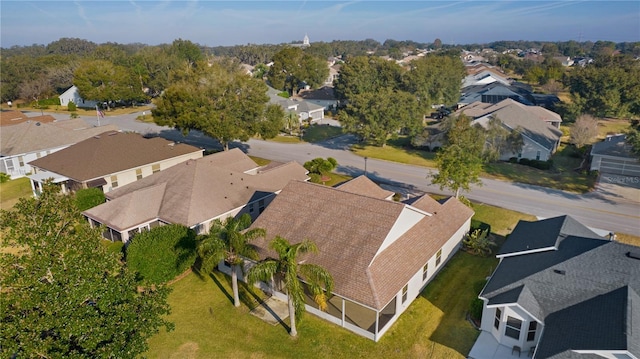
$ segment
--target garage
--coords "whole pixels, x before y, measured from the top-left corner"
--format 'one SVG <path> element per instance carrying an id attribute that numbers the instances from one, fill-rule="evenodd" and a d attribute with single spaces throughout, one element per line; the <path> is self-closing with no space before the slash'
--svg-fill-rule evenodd
<path id="1" fill-rule="evenodd" d="M 590 170 L 596 170 L 601 172 L 629 176 L 640 176 L 640 161 L 634 156 L 630 145 L 626 144 L 625 139 L 626 135 L 615 135 L 613 136 L 608 136 L 604 141 L 594 144 L 591 151 L 591 163 Z"/>

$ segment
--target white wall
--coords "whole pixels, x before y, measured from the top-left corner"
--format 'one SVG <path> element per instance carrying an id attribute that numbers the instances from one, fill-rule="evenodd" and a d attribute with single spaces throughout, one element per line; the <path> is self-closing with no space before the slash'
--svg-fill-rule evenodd
<path id="1" fill-rule="evenodd" d="M 37 151 L 32 152 L 19 155 L 3 157 L 0 161 L 0 171 L 5 173 L 10 174 L 12 179 L 24 177 L 28 173 L 33 173 L 33 168 L 27 163 L 37 159 L 58 151 L 67 147 L 70 145 L 65 145 L 58 147 Z M 13 171 L 8 170 L 7 162 L 10 161 L 13 165 Z M 21 156 L 23 161 L 23 166 L 20 166 L 20 158 Z"/>

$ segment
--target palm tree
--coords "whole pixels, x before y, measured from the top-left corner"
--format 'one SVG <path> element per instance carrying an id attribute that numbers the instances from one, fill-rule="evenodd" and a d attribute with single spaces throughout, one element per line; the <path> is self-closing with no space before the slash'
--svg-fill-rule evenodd
<path id="1" fill-rule="evenodd" d="M 248 270 L 246 278 L 250 284 L 260 280 L 269 281 L 276 276 L 281 280 L 288 297 L 288 304 L 290 320 L 290 336 L 297 337 L 296 322 L 296 316 L 301 317 L 305 309 L 304 291 L 301 280 L 302 279 L 314 297 L 315 301 L 321 310 L 325 310 L 327 306 L 327 300 L 331 295 L 333 288 L 333 278 L 327 270 L 318 265 L 300 263 L 297 258 L 299 254 L 317 252 L 317 246 L 313 242 L 306 239 L 299 243 L 292 244 L 284 238 L 277 236 L 269 243 L 269 248 L 273 249 L 279 255 L 278 259 L 268 258 L 258 263 Z"/>
<path id="2" fill-rule="evenodd" d="M 258 255 L 254 247 L 249 244 L 249 241 L 267 234 L 263 228 L 255 228 L 247 231 L 243 231 L 251 225 L 251 218 L 249 214 L 245 213 L 237 219 L 232 217 L 227 218 L 223 224 L 220 220 L 216 220 L 208 235 L 198 243 L 197 251 L 202 260 L 202 268 L 204 272 L 209 273 L 223 260 L 230 264 L 231 268 L 231 272 L 234 301 L 234 306 L 239 307 L 240 304 L 237 279 L 239 270 L 241 270 L 244 263 L 244 258 L 257 259 Z"/>

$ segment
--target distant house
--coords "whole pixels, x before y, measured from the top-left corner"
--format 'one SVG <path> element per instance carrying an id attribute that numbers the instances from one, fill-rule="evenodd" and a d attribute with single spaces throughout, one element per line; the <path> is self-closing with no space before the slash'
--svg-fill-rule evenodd
<path id="1" fill-rule="evenodd" d="M 74 119 L 57 121 L 50 115 L 31 117 L 2 117 L 2 126 L 0 130 L 0 172 L 8 174 L 13 178 L 19 178 L 25 176 L 33 171 L 30 162 L 56 152 L 76 143 L 106 131 L 115 131 L 118 127 L 111 125 L 96 127 L 91 126 L 81 119 Z"/>
<path id="2" fill-rule="evenodd" d="M 631 145 L 626 142 L 626 135 L 621 135 L 607 136 L 606 140 L 593 144 L 591 151 L 591 163 L 590 170 L 594 170 L 606 173 L 616 174 L 630 176 L 640 176 L 640 161 L 637 155 L 633 155 Z"/>
<path id="3" fill-rule="evenodd" d="M 104 235 L 108 240 L 128 242 L 136 233 L 164 224 L 180 224 L 194 229 L 200 235 L 208 232 L 213 221 L 248 213 L 255 219 L 269 204 L 280 190 L 291 180 L 308 180 L 307 171 L 296 162 L 282 163 L 273 162 L 266 166 L 259 166 L 238 148 L 195 159 L 189 160 L 118 189 L 106 193 L 107 202 L 83 212 L 93 226 L 105 226 Z"/>
<path id="4" fill-rule="evenodd" d="M 561 119 L 559 115 L 541 107 L 524 105 L 508 98 L 497 104 L 474 103 L 457 110 L 456 115 L 465 114 L 473 119 L 472 123 L 486 127 L 490 119 L 497 117 L 508 131 L 520 131 L 524 144 L 519 153 L 503 153 L 499 159 L 506 160 L 513 157 L 547 161 L 558 148 L 562 132 L 558 129 Z"/>
<path id="5" fill-rule="evenodd" d="M 484 302 L 480 335 L 468 357 L 483 358 L 496 351 L 527 353 L 535 359 L 640 358 L 640 248 L 605 239 L 568 215 L 532 222 L 520 221 L 497 254 L 500 262 L 479 296 Z"/>
<path id="6" fill-rule="evenodd" d="M 464 88 L 471 86 L 484 85 L 496 82 L 502 83 L 503 85 L 508 86 L 513 82 L 506 77 L 496 73 L 495 71 L 488 70 L 484 70 L 473 74 L 469 74 L 464 78 L 462 86 Z"/>
<path id="7" fill-rule="evenodd" d="M 107 192 L 190 159 L 199 158 L 203 156 L 203 150 L 186 144 L 177 144 L 159 137 L 153 138 L 146 138 L 136 133 L 125 133 L 114 131 L 100 133 L 59 151 L 33 161 L 29 163 L 35 170 L 34 174 L 29 176 L 34 194 L 40 193 L 43 183 L 49 179 L 53 179 L 54 183 L 60 183 L 63 193 L 71 192 L 84 188 L 95 187 Z"/>
<path id="8" fill-rule="evenodd" d="M 315 90 L 304 90 L 300 92 L 297 96 L 308 102 L 318 106 L 322 106 L 326 110 L 335 110 L 337 106 L 338 101 L 337 101 L 333 87 L 325 86 Z"/>
<path id="9" fill-rule="evenodd" d="M 317 245 L 319 252 L 300 258 L 305 262 L 321 265 L 331 273 L 335 282 L 333 294 L 329 299 L 327 311 L 320 311 L 307 292 L 306 299 L 307 311 L 369 339 L 378 341 L 387 331 L 457 250 L 463 237 L 469 230 L 473 211 L 454 198 L 437 201 L 426 195 L 405 203 L 390 200 L 393 192 L 383 190 L 365 176 L 361 176 L 335 188 L 299 181 L 291 181 L 255 221 L 250 228 L 264 228 L 268 236 L 253 241 L 262 259 L 275 255 L 268 247 L 268 242 L 278 234 L 295 244 L 307 238 Z M 282 299 L 287 297 L 272 287 L 262 283 L 263 289 Z"/>
<path id="10" fill-rule="evenodd" d="M 58 96 L 60 101 L 61 106 L 68 106 L 71 101 L 78 107 L 83 108 L 95 108 L 98 103 L 97 101 L 92 101 L 83 99 L 80 95 L 78 88 L 74 85 Z"/>
<path id="11" fill-rule="evenodd" d="M 301 124 L 303 121 L 308 120 L 312 123 L 316 122 L 324 118 L 324 107 L 305 100 L 297 100 L 285 98 L 279 96 L 279 91 L 270 87 L 269 86 L 267 93 L 269 97 L 269 102 L 272 104 L 276 104 L 282 107 L 285 112 L 294 112 L 298 117 Z"/>
<path id="12" fill-rule="evenodd" d="M 513 82 L 509 85 L 505 85 L 502 81 L 491 81 L 485 84 L 482 83 L 461 88 L 461 96 L 458 102 L 458 108 L 474 102 L 497 103 L 506 99 L 512 99 L 526 105 L 533 105 L 533 99 L 531 96 L 531 89 L 525 85 Z"/>
<path id="13" fill-rule="evenodd" d="M 559 62 L 565 67 L 569 67 L 574 65 L 574 61 L 571 57 L 565 56 L 556 56 L 558 57 L 554 57 L 553 59 Z"/>

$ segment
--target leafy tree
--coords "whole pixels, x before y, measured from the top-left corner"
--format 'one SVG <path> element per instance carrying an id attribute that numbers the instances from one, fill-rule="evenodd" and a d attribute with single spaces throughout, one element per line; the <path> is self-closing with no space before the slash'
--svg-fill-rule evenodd
<path id="1" fill-rule="evenodd" d="M 48 183 L 38 198 L 21 199 L 12 211 L 0 211 L 0 228 L 3 234 L 3 245 L 13 248 L 0 254 L 0 285 L 3 299 L 0 303 L 0 317 L 2 322 L 0 356 L 7 357 L 132 358 L 147 351 L 147 339 L 159 331 L 160 326 L 172 330 L 172 325 L 163 318 L 171 310 L 166 301 L 169 290 L 165 287 L 147 288 L 138 287 L 134 273 L 129 271 L 120 260 L 118 254 L 108 252 L 101 243 L 100 230 L 91 228 L 76 208 L 73 197 L 59 194 L 57 187 Z"/>
<path id="2" fill-rule="evenodd" d="M 267 79 L 273 88 L 289 91 L 292 95 L 296 94 L 299 87 L 303 82 L 312 87 L 317 87 L 322 84 L 329 74 L 329 70 L 325 60 L 318 58 L 306 53 L 299 47 L 285 47 L 274 55 L 273 60 L 273 64 L 270 68 L 267 74 Z"/>
<path id="3" fill-rule="evenodd" d="M 104 193 L 101 189 L 97 188 L 87 188 L 76 191 L 75 195 L 76 199 L 76 203 L 78 210 L 82 212 L 89 209 L 101 204 L 105 202 L 105 197 Z"/>
<path id="4" fill-rule="evenodd" d="M 144 231 L 135 235 L 130 241 L 126 249 L 126 259 L 127 265 L 132 271 L 137 272 L 143 284 L 163 284 L 181 274 L 194 264 L 196 253 L 196 235 L 194 230 L 179 224 L 171 224 L 153 228 L 149 231 Z"/>
<path id="5" fill-rule="evenodd" d="M 398 133 L 402 130 L 411 135 L 417 134 L 422 125 L 422 114 L 417 99 L 406 91 L 395 91 L 390 88 L 381 88 L 377 91 L 355 94 L 349 100 L 347 107 L 340 113 L 340 120 L 345 130 L 356 134 L 366 142 L 379 146 L 385 146 L 388 139 L 397 137 Z"/>
<path id="6" fill-rule="evenodd" d="M 188 40 L 184 40 L 180 38 L 173 41 L 171 48 L 172 53 L 176 55 L 180 59 L 187 62 L 189 65 L 193 65 L 204 60 L 205 58 L 200 46 Z"/>
<path id="7" fill-rule="evenodd" d="M 636 158 L 640 159 L 640 127 L 637 123 L 631 127 L 626 133 L 625 142 L 630 145 L 633 153 L 635 154 Z"/>
<path id="8" fill-rule="evenodd" d="M 411 62 L 410 66 L 410 70 L 405 73 L 404 78 L 404 86 L 407 91 L 415 95 L 420 102 L 424 112 L 430 110 L 432 105 L 438 105 L 443 104 L 449 106 L 457 103 L 460 97 L 460 86 L 461 82 L 466 75 L 466 71 L 462 62 L 459 57 L 429 55 Z"/>
<path id="9" fill-rule="evenodd" d="M 592 116 L 587 114 L 585 114 L 578 117 L 575 123 L 571 126 L 570 135 L 570 142 L 576 146 L 576 148 L 581 148 L 585 145 L 591 142 L 598 133 L 598 120 Z"/>
<path id="10" fill-rule="evenodd" d="M 439 185 L 441 189 L 447 188 L 451 190 L 455 193 L 455 197 L 458 198 L 461 190 L 470 191 L 470 184 L 481 184 L 479 176 L 482 170 L 483 164 L 482 153 L 483 147 L 481 130 L 475 126 L 471 126 L 469 118 L 463 115 L 452 119 L 452 126 L 447 135 L 448 144 L 441 149 L 436 155 L 436 165 L 439 173 L 432 175 L 432 183 Z"/>
<path id="11" fill-rule="evenodd" d="M 186 133 L 190 130 L 199 130 L 208 136 L 219 140 L 226 151 L 230 141 L 237 140 L 245 141 L 257 133 L 264 138 L 273 138 L 281 127 L 284 113 L 268 105 L 267 86 L 261 80 L 249 77 L 236 64 L 215 62 L 209 66 L 202 62 L 178 75 L 180 80 L 169 87 L 156 103 L 157 107 L 151 111 L 156 124 L 172 126 Z"/>
<path id="12" fill-rule="evenodd" d="M 239 307 L 240 303 L 237 280 L 238 274 L 243 268 L 244 262 L 244 258 L 254 259 L 258 259 L 257 251 L 248 243 L 252 240 L 266 235 L 265 229 L 259 228 L 255 228 L 245 231 L 251 224 L 251 216 L 246 213 L 238 218 L 229 217 L 223 222 L 216 220 L 208 235 L 201 240 L 198 244 L 197 250 L 199 255 L 202 260 L 202 270 L 206 273 L 210 272 L 223 260 L 231 265 L 231 271 L 232 285 L 234 300 L 234 306 Z"/>
<path id="13" fill-rule="evenodd" d="M 108 61 L 102 60 L 84 61 L 76 71 L 74 77 L 74 82 L 83 98 L 89 100 L 93 100 L 102 102 L 123 101 L 143 101 L 145 97 L 140 84 L 132 73 L 126 67 L 115 65 Z"/>
<path id="14" fill-rule="evenodd" d="M 519 153 L 524 145 L 524 141 L 522 137 L 520 129 L 515 129 L 510 131 L 505 128 L 499 118 L 492 116 L 489 120 L 484 134 L 485 136 L 485 144 L 483 153 L 484 159 L 488 162 L 493 162 L 498 161 L 503 154 L 508 153 L 514 154 Z"/>
<path id="15" fill-rule="evenodd" d="M 342 66 L 340 70 L 340 75 L 336 81 L 334 89 L 337 98 L 341 101 L 351 101 L 357 94 L 373 93 L 385 89 L 400 90 L 402 87 L 402 67 L 394 62 L 385 60 L 378 57 L 359 56 L 348 59 Z"/>
<path id="16" fill-rule="evenodd" d="M 308 170 L 310 174 L 313 173 L 321 175 L 328 173 L 332 171 L 336 168 L 338 164 L 336 160 L 329 156 L 326 160 L 322 158 L 316 158 L 310 161 L 304 162 L 304 168 Z"/>
<path id="17" fill-rule="evenodd" d="M 282 282 L 283 287 L 288 297 L 288 302 L 290 322 L 290 336 L 297 337 L 296 318 L 301 317 L 305 310 L 304 290 L 301 281 L 302 280 L 314 297 L 315 301 L 321 310 L 326 310 L 327 302 L 333 289 L 333 278 L 327 270 L 318 265 L 299 262 L 299 255 L 317 252 L 317 246 L 311 241 L 307 240 L 294 244 L 277 235 L 269 244 L 269 248 L 275 251 L 278 255 L 278 259 L 267 258 L 249 269 L 247 273 L 247 281 L 252 284 L 258 281 L 271 281 L 275 277 Z"/>
<path id="18" fill-rule="evenodd" d="M 462 242 L 464 249 L 468 252 L 477 255 L 485 257 L 490 255 L 492 251 L 497 245 L 494 241 L 489 238 L 489 234 L 488 230 L 476 229 L 475 230 L 467 234 L 464 238 Z"/>

